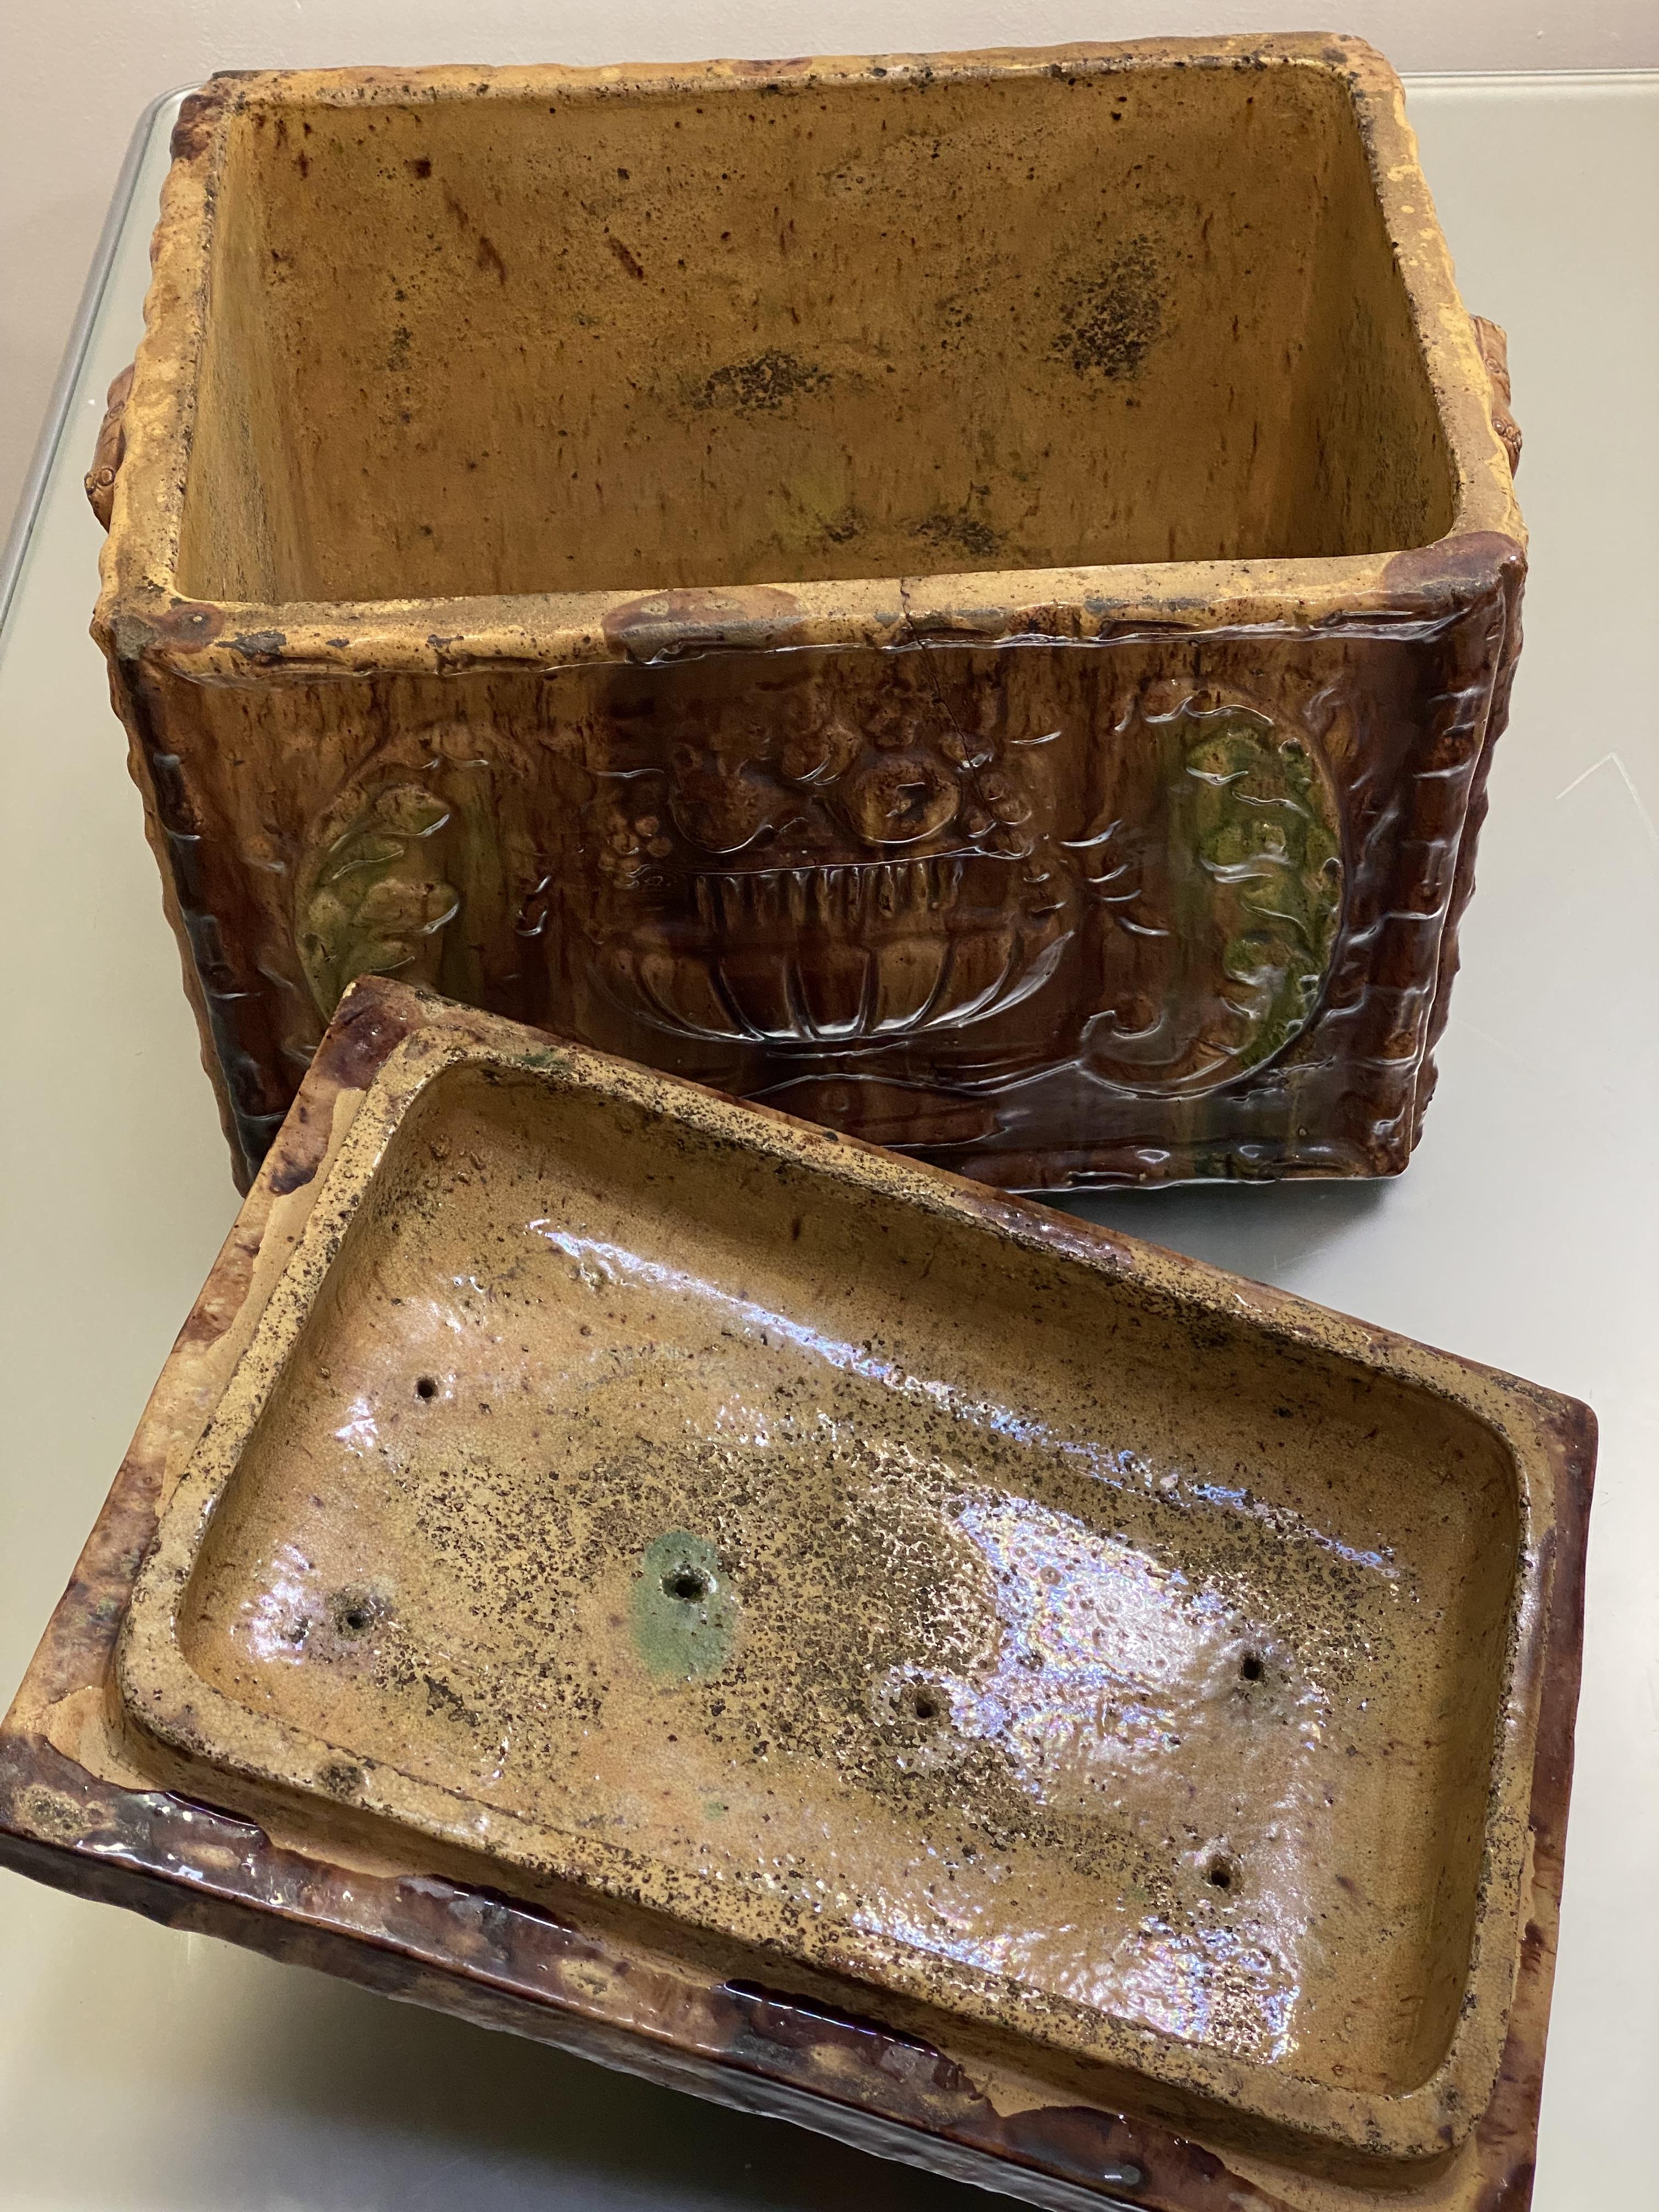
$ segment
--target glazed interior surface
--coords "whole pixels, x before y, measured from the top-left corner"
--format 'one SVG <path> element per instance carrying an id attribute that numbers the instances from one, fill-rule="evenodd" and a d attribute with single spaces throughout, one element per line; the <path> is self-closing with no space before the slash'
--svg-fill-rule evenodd
<path id="1" fill-rule="evenodd" d="M 974 1227 L 755 1153 L 602 1094 L 473 1065 L 440 1075 L 400 1124 L 210 1524 L 179 1608 L 179 1640 L 191 1668 L 245 1708 L 276 1715 L 329 1745 L 611 1850 L 613 1881 L 644 1903 L 784 1951 L 828 1929 L 842 1964 L 946 2004 L 969 1978 L 1017 2030 L 1064 2001 L 1339 2087 L 1395 2090 L 1426 2077 L 1443 2054 L 1463 1992 L 1517 1545 L 1516 1478 L 1505 1451 L 1468 1413 L 1327 1355 L 1296 1351 Z"/>
<path id="2" fill-rule="evenodd" d="M 245 1708 L 614 1855 L 610 1878 L 647 1905 L 789 1952 L 804 1926 L 832 1931 L 841 1962 L 948 2005 L 969 1979 L 1017 2029 L 1065 2001 L 1342 2088 L 1402 2089 L 1432 2073 L 1462 1998 L 1517 1546 L 1516 1477 L 1501 1444 L 1468 1413 L 1328 1356 L 1292 1351 L 972 1227 L 748 1152 L 601 1094 L 471 1066 L 441 1074 L 399 1126 L 210 1525 L 179 1613 L 185 1659 Z"/>
<path id="3" fill-rule="evenodd" d="M 215 200 L 208 323 L 175 584 L 196 598 L 280 602 L 684 586 L 1133 562 L 1367 553 L 1428 544 L 1453 525 L 1454 477 L 1347 87 L 1322 68 L 1169 65 L 586 92 L 339 105 L 259 99 L 232 119 Z"/>

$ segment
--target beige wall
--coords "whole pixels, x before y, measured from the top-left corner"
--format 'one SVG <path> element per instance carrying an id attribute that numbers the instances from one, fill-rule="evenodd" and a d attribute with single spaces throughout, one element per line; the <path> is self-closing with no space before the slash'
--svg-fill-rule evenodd
<path id="1" fill-rule="evenodd" d="M 216 68 L 385 62 L 567 60 L 570 62 L 941 48 L 1328 24 L 1367 35 L 1403 70 L 1616 68 L 1659 65 L 1659 8 L 1653 0 L 1313 0 L 1286 7 L 1265 0 L 0 0 L 0 520 L 11 514 L 134 118 L 155 93 L 202 80 Z"/>

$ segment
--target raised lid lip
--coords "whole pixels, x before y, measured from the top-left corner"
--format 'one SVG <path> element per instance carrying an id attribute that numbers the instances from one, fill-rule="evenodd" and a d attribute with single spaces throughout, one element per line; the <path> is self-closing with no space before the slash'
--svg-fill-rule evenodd
<path id="1" fill-rule="evenodd" d="M 1489 382 L 1419 164 L 1398 76 L 1366 41 L 1341 34 L 1292 33 L 779 61 L 225 72 L 184 102 L 162 199 L 149 293 L 94 628 L 108 651 L 211 681 L 246 681 L 272 667 L 325 675 L 524 664 L 551 667 L 736 645 L 750 650 L 821 645 L 890 646 L 944 635 L 989 643 L 1112 635 L 1142 623 L 1182 630 L 1229 624 L 1298 628 L 1404 609 L 1446 612 L 1495 586 L 1502 569 L 1523 559 L 1526 539 L 1507 459 L 1491 422 Z M 205 326 L 213 201 L 231 120 L 250 105 L 386 105 L 408 100 L 735 92 L 825 81 L 897 90 L 908 81 L 1182 69 L 1309 68 L 1340 80 L 1351 98 L 1458 484 L 1453 528 L 1430 546 L 1361 555 L 1090 566 L 702 587 L 372 600 L 252 602 L 185 599 L 174 588 L 201 341 Z M 651 605 L 672 601 L 654 629 Z"/>
<path id="2" fill-rule="evenodd" d="M 1522 1534 L 1464 1998 L 1443 2062 L 1422 2084 L 1395 2094 L 1346 2092 L 1063 2003 L 1044 2012 L 1087 2020 L 1085 2035 L 1008 2024 L 990 1976 L 956 1975 L 947 2000 L 887 1957 L 874 1973 L 810 1936 L 793 1954 L 804 1966 L 862 1979 L 1006 2034 L 1137 2073 L 1150 2081 L 1370 2160 L 1438 2158 L 1462 2140 L 1491 2100 L 1507 2028 L 1528 1815 L 1562 1435 L 1581 1410 L 1559 1395 L 1176 1255 L 857 1142 L 404 988 L 377 982 L 356 986 L 336 1018 L 337 1029 L 387 1001 L 411 1027 L 356 1100 L 296 1248 L 278 1278 L 258 1298 L 258 1317 L 160 1519 L 117 1649 L 115 1679 L 126 1717 L 143 1735 L 219 1776 L 338 1806 L 320 1772 L 345 1759 L 362 1774 L 350 1804 L 394 1827 L 475 1850 L 487 1826 L 490 1859 L 629 1900 L 638 1895 L 604 1850 L 491 1808 L 483 1826 L 472 1801 L 252 1710 L 204 1681 L 182 1655 L 176 1616 L 210 1518 L 400 1120 L 437 1076 L 459 1065 L 493 1066 L 641 1105 L 705 1134 L 953 1219 L 1002 1240 L 1260 1331 L 1267 1340 L 1357 1362 L 1464 1407 L 1499 1439 L 1514 1469 Z M 252 1749 L 227 1760 L 222 1721 Z"/>

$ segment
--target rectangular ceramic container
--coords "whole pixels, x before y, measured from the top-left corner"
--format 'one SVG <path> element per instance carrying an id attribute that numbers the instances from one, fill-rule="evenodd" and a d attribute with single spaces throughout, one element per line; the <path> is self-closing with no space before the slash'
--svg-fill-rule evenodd
<path id="1" fill-rule="evenodd" d="M 1179 2212 L 1369 2203 L 1474 2207 L 1529 2154 L 1547 2006 L 1577 1678 L 1578 1590 L 1594 1428 L 1573 1402 L 919 1165 L 382 981 L 348 997 L 167 1372 L 99 1528 L 0 1739 L 0 1856 L 37 1873 L 1056 2205 L 1091 2189 Z"/>
<path id="2" fill-rule="evenodd" d="M 111 524 L 96 627 L 241 1176 L 258 1164 L 344 984 L 362 971 L 406 978 L 1012 1187 L 1210 1176 L 1394 1173 L 1407 1162 L 1429 1092 L 1492 744 L 1504 721 L 1524 558 L 1498 336 L 1462 307 L 1391 71 L 1358 41 L 1307 35 L 878 60 L 221 76 L 185 106 L 159 228 L 147 331 L 89 482 Z"/>

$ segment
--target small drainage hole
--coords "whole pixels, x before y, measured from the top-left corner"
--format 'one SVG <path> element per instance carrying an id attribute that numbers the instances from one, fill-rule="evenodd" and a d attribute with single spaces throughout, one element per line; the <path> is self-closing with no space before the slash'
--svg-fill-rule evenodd
<path id="1" fill-rule="evenodd" d="M 1253 1651 L 1246 1653 L 1241 1663 L 1240 1671 L 1242 1680 L 1254 1684 L 1261 1681 L 1265 1675 L 1264 1662 L 1259 1654 Z"/>
<path id="2" fill-rule="evenodd" d="M 925 1690 L 917 1690 L 913 1699 L 913 1711 L 918 1721 L 926 1722 L 937 1718 L 940 1710 L 939 1702 L 934 1695 Z"/>
<path id="3" fill-rule="evenodd" d="M 422 1376 L 417 1379 L 416 1389 L 417 1396 L 424 1401 L 430 1401 L 437 1397 L 439 1387 L 435 1379 L 428 1376 Z"/>
<path id="4" fill-rule="evenodd" d="M 1223 1856 L 1218 1855 L 1211 1860 L 1206 1869 L 1206 1879 L 1212 1886 L 1224 1892 L 1230 1891 L 1233 1887 L 1236 1871 L 1231 1862 Z"/>
<path id="5" fill-rule="evenodd" d="M 684 1567 L 674 1571 L 664 1577 L 662 1587 L 665 1594 L 681 1601 L 692 1602 L 708 1595 L 708 1581 L 703 1575 L 693 1568 Z"/>

